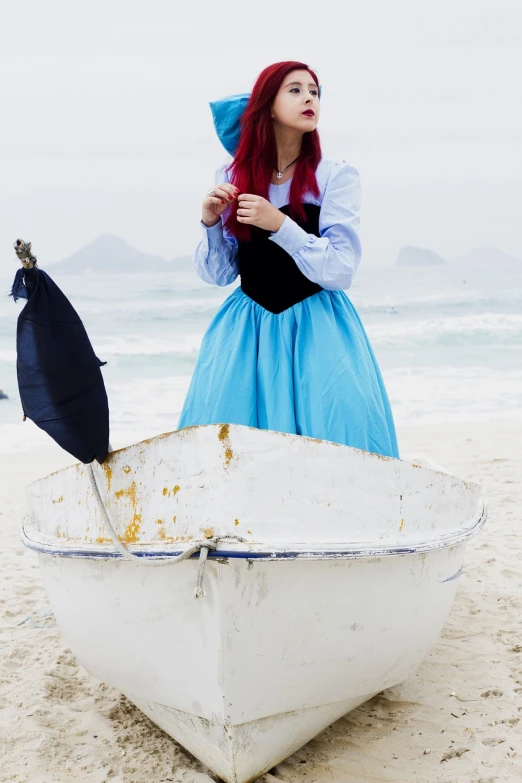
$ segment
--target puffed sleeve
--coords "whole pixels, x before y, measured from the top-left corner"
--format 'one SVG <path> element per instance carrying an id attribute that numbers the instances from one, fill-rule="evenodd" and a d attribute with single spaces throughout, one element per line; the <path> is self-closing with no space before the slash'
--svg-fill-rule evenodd
<path id="1" fill-rule="evenodd" d="M 275 242 L 290 254 L 303 274 L 313 282 L 328 290 L 343 290 L 349 288 L 361 257 L 361 247 L 358 233 L 361 196 L 359 172 L 343 160 L 332 164 L 320 209 L 319 226 L 320 237 L 305 232 L 297 223 L 287 216 L 279 230 L 270 236 L 270 240 Z"/>
<path id="2" fill-rule="evenodd" d="M 237 248 L 237 240 L 225 230 L 221 220 L 216 225 L 209 228 L 200 222 L 202 234 L 201 239 L 194 252 L 193 260 L 197 273 L 207 283 L 223 286 L 231 284 L 238 277 Z M 227 167 L 223 166 L 216 171 L 215 184 L 219 184 L 228 181 L 225 169 Z"/>

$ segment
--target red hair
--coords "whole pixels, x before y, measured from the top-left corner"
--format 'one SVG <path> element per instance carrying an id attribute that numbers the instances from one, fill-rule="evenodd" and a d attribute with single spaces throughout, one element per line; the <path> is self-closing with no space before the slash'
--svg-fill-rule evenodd
<path id="1" fill-rule="evenodd" d="M 296 70 L 307 70 L 319 88 L 318 80 L 314 72 L 304 63 L 293 61 L 284 61 L 269 66 L 263 70 L 257 79 L 246 107 L 241 119 L 241 132 L 239 144 L 234 160 L 226 170 L 231 172 L 230 181 L 243 193 L 255 194 L 268 199 L 269 186 L 277 159 L 277 150 L 271 114 L 271 106 L 286 76 Z M 314 130 L 303 134 L 300 156 L 296 162 L 289 195 L 291 217 L 304 219 L 303 196 L 308 192 L 319 196 L 319 190 L 316 178 L 316 169 L 321 159 L 321 150 L 318 132 Z M 230 207 L 225 223 L 226 227 L 238 240 L 247 241 L 251 238 L 249 225 L 237 221 L 237 200 Z"/>

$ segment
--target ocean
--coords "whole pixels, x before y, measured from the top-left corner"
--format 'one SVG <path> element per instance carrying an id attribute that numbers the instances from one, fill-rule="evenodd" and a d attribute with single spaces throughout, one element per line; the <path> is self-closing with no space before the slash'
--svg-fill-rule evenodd
<path id="1" fill-rule="evenodd" d="M 522 418 L 522 270 L 472 269 L 455 265 L 424 267 L 375 267 L 362 264 L 348 294 L 359 312 L 379 362 L 397 423 L 412 423 L 491 420 L 497 418 Z M 223 289 L 203 283 L 189 264 L 178 271 L 165 274 L 103 275 L 56 274 L 54 278 L 80 314 L 99 358 L 108 363 L 103 369 L 111 410 L 111 443 L 116 448 L 175 428 L 204 331 L 222 301 L 231 293 L 232 287 Z M 0 386 L 10 399 L 0 401 L 0 452 L 27 451 L 48 445 L 48 437 L 29 421 L 23 422 L 16 381 L 16 320 L 24 300 L 14 303 L 7 295 L 17 266 L 14 262 L 8 278 L 4 267 L 0 280 Z M 53 276 L 51 264 L 45 269 Z"/>

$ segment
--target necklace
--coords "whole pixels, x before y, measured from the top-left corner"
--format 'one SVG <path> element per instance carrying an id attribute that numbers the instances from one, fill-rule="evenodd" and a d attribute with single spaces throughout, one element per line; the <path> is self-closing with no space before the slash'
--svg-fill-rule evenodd
<path id="1" fill-rule="evenodd" d="M 280 170 L 276 168 L 277 174 L 278 175 L 276 175 L 278 179 L 282 179 L 283 175 L 284 172 L 294 164 L 297 160 L 299 156 L 299 154 L 293 161 L 284 168 Z"/>

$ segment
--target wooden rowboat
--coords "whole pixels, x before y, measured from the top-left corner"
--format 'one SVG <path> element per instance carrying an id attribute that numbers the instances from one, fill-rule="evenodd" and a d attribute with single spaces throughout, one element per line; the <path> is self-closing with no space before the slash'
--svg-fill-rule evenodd
<path id="1" fill-rule="evenodd" d="M 228 783 L 253 781 L 337 719 L 377 693 L 410 677 L 435 641 L 449 613 L 463 565 L 466 543 L 483 525 L 486 515 L 478 487 L 442 472 L 326 442 L 239 426 L 211 425 L 171 432 L 112 453 L 103 465 L 92 463 L 94 486 L 89 479 L 90 466 L 75 464 L 28 486 L 30 514 L 23 522 L 23 543 L 38 552 L 45 584 L 59 626 L 71 649 L 89 672 L 122 692 L 165 731 Z"/>

